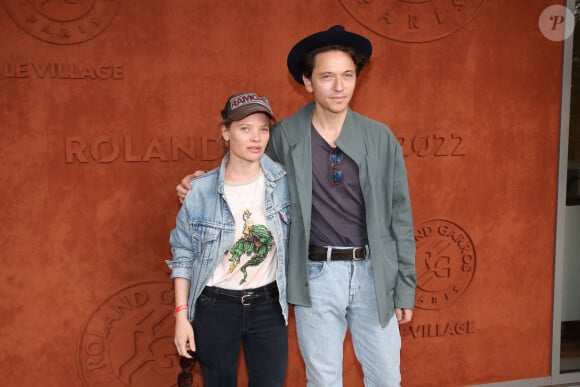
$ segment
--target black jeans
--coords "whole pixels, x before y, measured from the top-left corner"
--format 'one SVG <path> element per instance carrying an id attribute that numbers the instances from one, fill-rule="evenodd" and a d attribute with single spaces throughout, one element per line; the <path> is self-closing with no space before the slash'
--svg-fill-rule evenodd
<path id="1" fill-rule="evenodd" d="M 240 303 L 220 299 L 202 294 L 197 301 L 194 322 L 195 343 L 205 387 L 237 387 L 237 374 L 240 346 L 242 342 L 248 371 L 249 387 L 283 387 L 286 374 L 288 354 L 288 336 L 278 297 L 274 297 L 253 305 L 244 306 Z"/>

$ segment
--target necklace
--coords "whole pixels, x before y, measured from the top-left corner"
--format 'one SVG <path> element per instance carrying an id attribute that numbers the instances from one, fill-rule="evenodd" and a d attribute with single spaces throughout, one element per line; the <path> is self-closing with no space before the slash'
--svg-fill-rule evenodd
<path id="1" fill-rule="evenodd" d="M 237 187 L 233 184 L 228 184 L 233 190 L 238 198 L 244 209 L 243 212 L 243 217 L 244 223 L 248 224 L 252 214 L 251 210 L 253 207 L 257 189 L 262 174 L 260 169 L 260 171 L 257 178 L 251 183 L 249 183 L 254 185 L 252 197 L 251 201 L 247 207 L 244 200 L 244 196 L 240 194 Z M 227 170 L 225 174 L 230 174 Z"/>

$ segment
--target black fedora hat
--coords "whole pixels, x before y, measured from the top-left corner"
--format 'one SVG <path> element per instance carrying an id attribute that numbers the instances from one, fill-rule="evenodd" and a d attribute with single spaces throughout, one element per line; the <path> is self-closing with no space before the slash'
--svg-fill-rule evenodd
<path id="1" fill-rule="evenodd" d="M 323 47 L 333 45 L 342 45 L 353 49 L 361 54 L 368 61 L 372 53 L 372 46 L 369 40 L 362 36 L 351 32 L 346 31 L 342 25 L 335 25 L 327 30 L 316 33 L 306 37 L 297 43 L 291 50 L 287 59 L 287 65 L 290 72 L 293 77 L 298 83 L 303 85 L 302 75 L 300 69 L 300 61 L 311 51 Z"/>

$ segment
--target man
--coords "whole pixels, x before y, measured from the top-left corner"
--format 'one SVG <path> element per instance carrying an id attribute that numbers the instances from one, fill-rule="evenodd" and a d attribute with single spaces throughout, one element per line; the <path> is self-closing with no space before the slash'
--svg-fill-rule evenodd
<path id="1" fill-rule="evenodd" d="M 288 68 L 294 79 L 313 95 L 314 101 L 277 125 L 272 131 L 268 151 L 273 159 L 283 164 L 287 171 L 292 204 L 287 287 L 287 301 L 294 305 L 298 342 L 306 367 L 308 387 L 329 387 L 342 386 L 343 343 L 347 327 L 351 333 L 355 353 L 363 369 L 365 386 L 400 386 L 400 337 L 398 325 L 412 321 L 416 281 L 414 234 L 406 171 L 401 147 L 391 131 L 384 125 L 356 113 L 349 108 L 359 74 L 371 56 L 372 47 L 367 38 L 347 31 L 340 25 L 304 38 L 293 47 L 288 56 Z M 183 196 L 191 176 L 187 176 L 178 187 L 178 195 Z"/>

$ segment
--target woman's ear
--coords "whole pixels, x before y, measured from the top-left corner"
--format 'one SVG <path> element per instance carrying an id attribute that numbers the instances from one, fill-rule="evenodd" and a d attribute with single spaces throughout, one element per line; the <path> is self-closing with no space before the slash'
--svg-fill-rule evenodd
<path id="1" fill-rule="evenodd" d="M 224 141 L 228 142 L 230 138 L 230 135 L 229 130 L 225 125 L 221 125 L 221 134 Z"/>
<path id="2" fill-rule="evenodd" d="M 229 127 L 228 129 L 225 125 L 221 125 L 221 133 L 224 143 L 226 147 L 229 147 L 230 135 Z"/>

